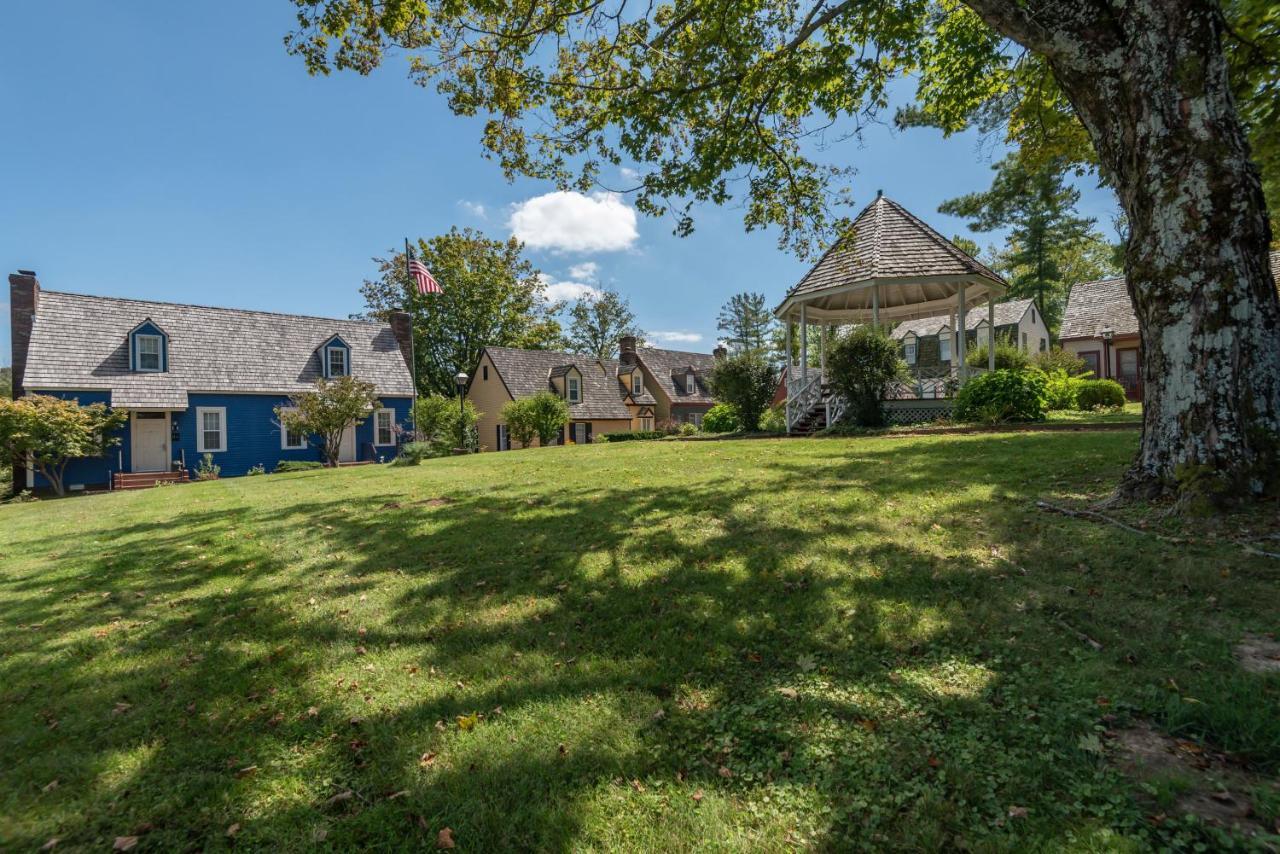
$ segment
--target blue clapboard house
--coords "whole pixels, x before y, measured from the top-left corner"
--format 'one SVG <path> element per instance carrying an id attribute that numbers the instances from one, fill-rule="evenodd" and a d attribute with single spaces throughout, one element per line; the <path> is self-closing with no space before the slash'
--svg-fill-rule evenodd
<path id="1" fill-rule="evenodd" d="M 15 396 L 38 393 L 76 399 L 83 404 L 102 402 L 131 414 L 118 445 L 104 458 L 73 461 L 65 473 L 68 489 L 132 486 L 188 478 L 207 452 L 225 476 L 245 475 L 255 465 L 270 471 L 283 460 L 318 461 L 323 457 L 314 439 L 281 429 L 275 408 L 288 405 L 289 395 L 315 388 L 316 380 L 350 375 L 375 384 L 381 401 L 363 422 L 347 430 L 339 455 L 343 463 L 378 462 L 394 457 L 408 423 L 412 394 L 409 315 L 394 314 L 388 324 L 94 296 L 42 290 L 33 272 L 21 271 L 9 277 Z M 41 489 L 48 485 L 18 462 L 14 485 L 19 489 Z"/>

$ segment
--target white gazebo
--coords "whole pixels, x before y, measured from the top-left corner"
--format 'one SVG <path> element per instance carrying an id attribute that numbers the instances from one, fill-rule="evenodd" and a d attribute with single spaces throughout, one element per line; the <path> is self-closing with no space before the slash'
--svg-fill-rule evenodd
<path id="1" fill-rule="evenodd" d="M 940 404 L 949 410 L 951 392 L 966 381 L 971 370 L 965 366 L 967 312 L 985 302 L 987 310 L 988 369 L 995 369 L 994 304 L 1007 290 L 1004 280 L 898 204 L 878 193 L 877 198 L 856 217 L 848 234 L 823 255 L 814 266 L 789 292 L 774 314 L 785 324 L 787 361 L 786 376 L 788 431 L 801 433 L 835 421 L 843 410 L 843 401 L 833 398 L 825 389 L 826 342 L 833 327 L 854 324 L 885 324 L 940 315 L 950 316 L 947 326 L 954 341 L 945 377 L 926 377 L 916 374 L 914 386 L 905 386 L 892 396 L 895 408 L 936 414 Z M 810 367 L 809 327 L 818 327 L 819 365 Z M 799 326 L 799 364 L 791 364 L 793 328 Z M 911 404 L 924 398 L 933 402 L 928 407 Z"/>

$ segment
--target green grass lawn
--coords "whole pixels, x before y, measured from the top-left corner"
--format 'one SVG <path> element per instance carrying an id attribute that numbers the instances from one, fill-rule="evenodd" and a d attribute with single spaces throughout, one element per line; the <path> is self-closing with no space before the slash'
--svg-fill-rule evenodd
<path id="1" fill-rule="evenodd" d="M 1109 763 L 1106 730 L 1140 718 L 1233 754 L 1268 775 L 1280 767 L 1280 698 L 1276 678 L 1240 673 L 1230 651 L 1243 632 L 1280 631 L 1280 562 L 1244 552 L 1221 532 L 1178 543 L 1040 512 L 1033 501 L 1079 502 L 1105 493 L 1136 449 L 1136 432 L 1084 432 L 579 446 L 431 461 L 416 469 L 369 467 L 242 479 L 0 507 L 0 850 L 109 849 L 116 836 L 139 836 L 138 849 L 431 849 L 446 826 L 461 850 L 747 850 L 885 848 L 1144 850 L 1156 844 L 1226 843 L 1211 830 L 1151 816 L 1145 793 Z"/>

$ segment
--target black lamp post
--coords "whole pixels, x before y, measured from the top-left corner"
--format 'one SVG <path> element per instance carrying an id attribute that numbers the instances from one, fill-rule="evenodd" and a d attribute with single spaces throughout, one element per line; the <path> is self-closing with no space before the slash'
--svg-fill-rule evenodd
<path id="1" fill-rule="evenodd" d="M 1114 330 L 1109 326 L 1105 326 L 1101 334 L 1104 343 L 1103 354 L 1103 376 L 1099 378 L 1111 378 L 1111 362 L 1110 351 L 1114 336 Z"/>
<path id="2" fill-rule="evenodd" d="M 461 451 L 466 451 L 465 428 L 465 401 L 464 394 L 468 379 L 468 375 L 464 372 L 460 371 L 454 378 L 458 390 L 460 415 L 459 422 L 459 444 L 458 446 Z"/>

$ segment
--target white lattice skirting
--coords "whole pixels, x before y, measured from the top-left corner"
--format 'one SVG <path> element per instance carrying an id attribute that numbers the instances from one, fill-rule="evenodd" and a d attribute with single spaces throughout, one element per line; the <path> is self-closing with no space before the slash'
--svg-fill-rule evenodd
<path id="1" fill-rule="evenodd" d="M 934 399 L 932 400 L 892 400 L 884 402 L 887 420 L 891 425 L 902 425 L 928 423 L 941 419 L 951 417 L 953 409 L 952 399 Z"/>

